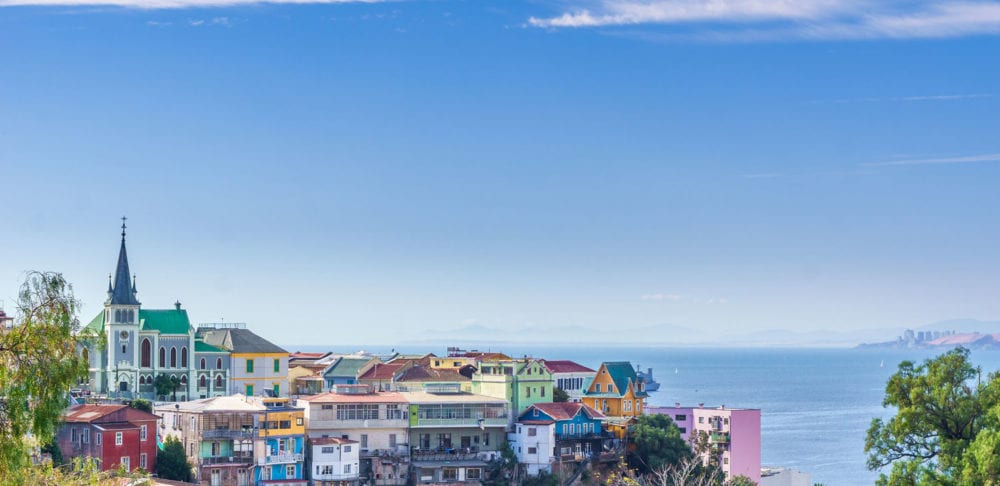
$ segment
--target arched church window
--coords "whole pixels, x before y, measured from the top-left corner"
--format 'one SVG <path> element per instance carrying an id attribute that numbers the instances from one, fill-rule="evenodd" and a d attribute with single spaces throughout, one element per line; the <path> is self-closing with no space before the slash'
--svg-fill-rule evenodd
<path id="1" fill-rule="evenodd" d="M 188 354 L 186 346 L 181 348 L 181 367 L 186 368 L 188 367 Z"/>
<path id="2" fill-rule="evenodd" d="M 115 322 L 122 322 L 122 314 L 121 310 L 116 310 L 115 317 Z"/>
<path id="3" fill-rule="evenodd" d="M 207 386 L 207 379 L 205 375 L 201 375 L 199 381 L 199 387 L 204 388 Z"/>
<path id="4" fill-rule="evenodd" d="M 170 367 L 176 367 L 177 365 L 177 352 L 176 347 L 172 347 L 170 353 Z"/>
<path id="5" fill-rule="evenodd" d="M 165 356 L 165 347 L 161 346 L 159 352 L 159 367 L 161 368 L 165 367 L 166 363 Z"/>
<path id="6" fill-rule="evenodd" d="M 147 368 L 151 367 L 151 342 L 147 337 L 142 340 L 140 353 L 141 367 Z"/>
<path id="7" fill-rule="evenodd" d="M 217 358 L 216 369 L 222 369 L 222 360 L 221 358 Z"/>
<path id="8" fill-rule="evenodd" d="M 187 377 L 186 375 L 182 375 L 180 379 L 180 383 L 183 385 L 186 385 L 188 381 Z"/>
<path id="9" fill-rule="evenodd" d="M 205 358 L 201 358 L 200 361 L 200 369 L 204 370 L 205 368 L 206 370 L 206 360 Z"/>
<path id="10" fill-rule="evenodd" d="M 215 381 L 215 386 L 218 390 L 219 389 L 223 387 L 223 379 L 221 375 L 217 375 Z"/>
<path id="11" fill-rule="evenodd" d="M 135 321 L 135 311 L 133 310 L 129 310 L 128 313 L 128 322 L 130 323 L 134 323 Z"/>
<path id="12" fill-rule="evenodd" d="M 145 385 L 145 376 L 140 376 L 139 383 L 141 385 Z"/>

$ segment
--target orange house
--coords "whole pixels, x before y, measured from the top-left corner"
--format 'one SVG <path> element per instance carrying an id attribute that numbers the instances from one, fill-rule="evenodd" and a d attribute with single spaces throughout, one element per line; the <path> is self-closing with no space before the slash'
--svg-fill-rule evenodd
<path id="1" fill-rule="evenodd" d="M 635 370 L 629 362 L 606 362 L 601 364 L 590 383 L 586 385 L 582 398 L 583 403 L 603 413 L 609 417 L 609 429 L 613 431 L 620 436 L 624 435 L 624 428 L 630 420 L 626 419 L 642 415 L 644 408 L 644 399 L 648 397 L 645 387 L 645 383 L 638 378 Z M 620 423 L 620 428 L 614 425 Z"/>

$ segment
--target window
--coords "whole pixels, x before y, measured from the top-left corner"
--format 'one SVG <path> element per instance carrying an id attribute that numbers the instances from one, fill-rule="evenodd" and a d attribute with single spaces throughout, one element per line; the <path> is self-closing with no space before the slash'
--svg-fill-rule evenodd
<path id="1" fill-rule="evenodd" d="M 600 383 L 596 383 L 598 384 L 595 384 L 595 390 L 598 394 L 599 393 L 602 391 L 602 386 Z"/>
<path id="2" fill-rule="evenodd" d="M 246 397 L 247 396 L 253 396 L 254 389 L 253 385 L 246 385 L 245 390 Z"/>
<path id="3" fill-rule="evenodd" d="M 529 399 L 531 396 L 531 387 L 527 387 L 527 395 L 526 395 Z"/>
<path id="4" fill-rule="evenodd" d="M 218 390 L 219 389 L 223 388 L 223 379 L 221 375 L 217 375 L 215 382 L 215 386 Z"/>
<path id="5" fill-rule="evenodd" d="M 203 388 L 207 387 L 207 378 L 205 375 L 201 375 L 199 379 L 199 388 Z"/>
<path id="6" fill-rule="evenodd" d="M 398 404 L 387 404 L 386 407 L 386 419 L 400 419 L 404 418 Z"/>
<path id="7" fill-rule="evenodd" d="M 368 435 L 366 434 L 361 434 L 360 439 L 360 446 L 363 450 L 368 448 Z"/>
<path id="8" fill-rule="evenodd" d="M 147 439 L 147 425 L 141 425 L 140 428 L 140 440 L 142 441 L 146 441 Z"/>
<path id="9" fill-rule="evenodd" d="M 537 448 L 535 447 L 528 447 L 527 452 L 529 454 L 537 454 Z"/>
<path id="10" fill-rule="evenodd" d="M 419 447 L 422 449 L 430 449 L 430 434 L 425 434 L 421 433 L 419 437 Z"/>
<path id="11" fill-rule="evenodd" d="M 352 446 L 348 445 L 344 445 L 346 446 L 343 446 L 343 451 L 346 453 L 348 453 L 352 451 Z"/>
<path id="12" fill-rule="evenodd" d="M 442 469 L 442 480 L 458 480 L 458 468 L 453 468 L 447 467 Z"/>
<path id="13" fill-rule="evenodd" d="M 211 444 L 211 455 L 214 456 L 218 456 L 220 452 L 220 443 L 217 441 L 213 441 Z"/>
<path id="14" fill-rule="evenodd" d="M 297 417 L 296 420 L 296 425 L 299 426 L 303 426 L 304 422 L 304 421 L 303 417 Z"/>
<path id="15" fill-rule="evenodd" d="M 141 367 L 147 368 L 151 367 L 151 344 L 149 338 L 143 338 L 141 345 Z"/>
<path id="16" fill-rule="evenodd" d="M 698 423 L 704 423 L 704 417 L 699 417 L 698 419 Z"/>
<path id="17" fill-rule="evenodd" d="M 397 446 L 397 438 L 396 434 L 389 434 L 389 447 L 394 448 Z"/>
<path id="18" fill-rule="evenodd" d="M 177 367 L 177 352 L 176 347 L 172 347 L 170 351 L 170 367 L 175 368 L 173 367 Z"/>
<path id="19" fill-rule="evenodd" d="M 273 396 L 277 397 L 280 396 L 280 384 L 273 384 Z"/>
<path id="20" fill-rule="evenodd" d="M 345 464 L 344 467 L 344 473 L 351 473 L 351 464 Z"/>
<path id="21" fill-rule="evenodd" d="M 220 357 L 221 358 L 217 358 L 216 367 L 216 369 L 222 369 L 222 358 Z"/>
<path id="22" fill-rule="evenodd" d="M 686 421 L 686 415 L 681 414 L 679 415 L 675 415 L 674 419 L 676 423 L 677 422 L 682 421 Z"/>
<path id="23" fill-rule="evenodd" d="M 83 430 L 82 439 L 82 443 L 87 444 L 89 443 L 89 437 L 90 429 L 88 428 L 84 428 Z"/>
<path id="24" fill-rule="evenodd" d="M 139 457 L 139 467 L 143 469 L 147 469 L 147 454 L 145 453 L 141 453 Z"/>
<path id="25" fill-rule="evenodd" d="M 537 435 L 537 429 L 534 427 L 529 427 L 528 430 L 528 435 L 529 437 L 533 437 Z"/>
<path id="26" fill-rule="evenodd" d="M 726 457 L 724 459 L 724 464 L 729 464 L 729 459 L 730 458 Z"/>
<path id="27" fill-rule="evenodd" d="M 377 404 L 339 404 L 337 407 L 337 420 L 373 420 L 379 418 L 379 408 Z"/>
<path id="28" fill-rule="evenodd" d="M 333 466 L 331 465 L 326 465 L 322 466 L 322 473 L 320 474 L 328 475 L 333 474 Z M 317 466 L 318 471 L 320 467 L 321 466 Z"/>
<path id="29" fill-rule="evenodd" d="M 322 447 L 321 449 L 321 453 L 324 454 L 332 454 L 336 451 L 334 447 Z"/>
<path id="30" fill-rule="evenodd" d="M 254 364 L 253 359 L 247 359 L 246 362 L 246 372 L 249 373 L 253 373 L 254 371 Z"/>
<path id="31" fill-rule="evenodd" d="M 331 404 L 322 404 L 321 407 L 322 410 L 331 410 L 333 409 L 333 405 Z"/>
<path id="32" fill-rule="evenodd" d="M 131 469 L 130 464 L 130 457 L 128 456 L 124 456 L 120 458 L 120 463 L 124 466 L 126 470 L 130 470 Z"/>
<path id="33" fill-rule="evenodd" d="M 159 351 L 159 357 L 158 364 L 159 362 L 159 367 L 162 368 L 166 366 L 165 351 L 165 347 L 161 347 Z"/>
<path id="34" fill-rule="evenodd" d="M 545 388 L 543 385 L 541 388 L 541 397 L 545 397 L 546 395 Z"/>
<path id="35" fill-rule="evenodd" d="M 290 429 L 291 427 L 291 422 L 288 420 L 284 420 L 279 422 L 279 428 L 282 429 Z"/>
<path id="36" fill-rule="evenodd" d="M 681 434 L 683 434 L 687 432 L 686 427 L 679 427 L 679 430 Z"/>
<path id="37" fill-rule="evenodd" d="M 201 358 L 200 361 L 200 369 L 204 370 L 205 368 L 206 370 L 206 360 L 205 358 Z"/>
<path id="38" fill-rule="evenodd" d="M 482 469 L 478 468 L 468 468 L 466 471 L 466 480 L 478 480 L 482 478 Z"/>
<path id="39" fill-rule="evenodd" d="M 186 346 L 181 348 L 181 367 L 186 368 L 188 367 L 188 352 Z"/>
<path id="40" fill-rule="evenodd" d="M 280 359 L 274 359 L 273 362 L 273 370 L 276 374 L 280 372 Z"/>
<path id="41" fill-rule="evenodd" d="M 102 433 L 99 432 L 95 434 L 95 441 L 96 445 L 102 445 Z"/>
<path id="42" fill-rule="evenodd" d="M 115 435 L 115 445 L 122 445 L 123 443 L 123 433 L 121 432 L 116 432 Z"/>
<path id="43" fill-rule="evenodd" d="M 294 465 L 289 465 L 287 466 L 286 467 L 286 478 L 294 478 L 296 474 L 296 466 Z"/>
<path id="44" fill-rule="evenodd" d="M 483 436 L 483 442 L 484 446 L 489 446 L 490 444 L 489 437 L 490 439 L 490 434 L 488 433 L 484 433 Z"/>

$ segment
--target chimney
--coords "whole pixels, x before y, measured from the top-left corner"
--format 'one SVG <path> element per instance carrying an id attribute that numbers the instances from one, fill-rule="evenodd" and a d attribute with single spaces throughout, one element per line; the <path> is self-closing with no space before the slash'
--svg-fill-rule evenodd
<path id="1" fill-rule="evenodd" d="M 703 402 L 700 402 L 698 405 L 699 408 L 703 408 L 704 404 Z"/>
<path id="2" fill-rule="evenodd" d="M 675 402 L 675 408 L 680 408 L 680 402 Z"/>

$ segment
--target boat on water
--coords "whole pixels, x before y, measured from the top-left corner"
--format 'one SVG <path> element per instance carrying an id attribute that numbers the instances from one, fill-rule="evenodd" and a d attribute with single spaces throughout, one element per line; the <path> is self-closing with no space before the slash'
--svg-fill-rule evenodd
<path id="1" fill-rule="evenodd" d="M 653 369 L 648 367 L 646 371 L 642 371 L 638 365 L 636 371 L 638 378 L 645 382 L 645 388 L 647 392 L 653 392 L 659 390 L 660 384 L 653 377 Z"/>

